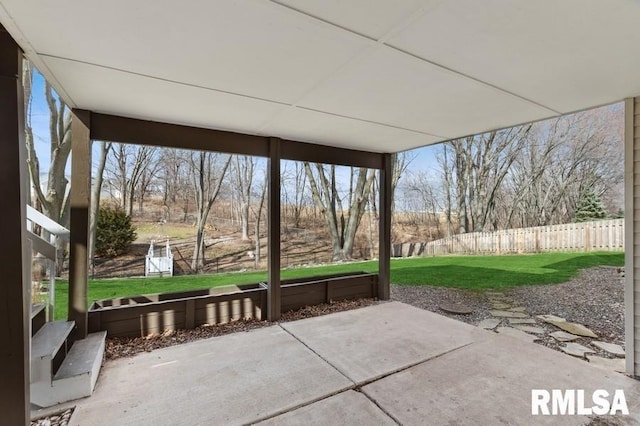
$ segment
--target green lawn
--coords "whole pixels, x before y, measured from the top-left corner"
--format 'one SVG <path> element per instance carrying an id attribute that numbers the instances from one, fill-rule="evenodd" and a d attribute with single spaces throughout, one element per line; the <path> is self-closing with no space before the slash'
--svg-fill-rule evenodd
<path id="1" fill-rule="evenodd" d="M 458 256 L 393 259 L 391 263 L 391 278 L 393 283 L 405 285 L 432 285 L 475 290 L 500 289 L 524 285 L 547 284 L 563 282 L 575 276 L 580 269 L 603 265 L 622 266 L 624 262 L 624 254 L 620 252 L 598 252 L 596 253 L 549 253 L 529 255 L 495 256 Z M 223 286 L 228 285 L 260 282 L 266 280 L 266 272 L 246 272 L 214 275 L 182 276 L 167 278 L 98 279 L 89 281 L 89 301 L 127 296 Z M 282 279 L 296 278 L 355 271 L 377 272 L 378 268 L 377 262 L 363 262 L 310 268 L 288 269 L 282 271 Z M 59 279 L 56 283 L 56 318 L 66 317 L 68 294 L 68 282 Z"/>

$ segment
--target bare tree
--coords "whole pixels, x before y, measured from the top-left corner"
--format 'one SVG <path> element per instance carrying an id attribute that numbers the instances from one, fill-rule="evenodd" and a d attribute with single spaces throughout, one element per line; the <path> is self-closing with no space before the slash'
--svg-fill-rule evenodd
<path id="1" fill-rule="evenodd" d="M 576 204 L 586 189 L 591 190 L 599 196 L 611 199 L 618 193 L 622 180 L 622 107 L 614 105 L 541 122 L 462 139 L 443 144 L 438 157 L 442 179 L 443 202 L 448 223 L 457 222 L 459 232 L 465 232 L 492 229 L 537 226 L 571 221 Z M 617 210 L 615 202 L 609 201 L 613 211 Z"/>
<path id="2" fill-rule="evenodd" d="M 137 187 L 148 168 L 153 164 L 157 148 L 148 146 L 141 146 L 118 143 L 113 146 L 108 159 L 108 171 L 117 190 L 122 209 L 129 215 L 133 215 L 133 206 Z"/>
<path id="3" fill-rule="evenodd" d="M 310 164 L 305 162 L 304 166 L 311 189 L 314 201 L 323 214 L 332 242 L 333 260 L 343 260 L 351 258 L 353 254 L 354 243 L 356 234 L 367 204 L 372 184 L 375 177 L 375 171 L 364 168 L 351 168 L 349 183 L 350 189 L 344 197 L 340 197 L 337 187 L 335 166 L 324 166 L 320 164 L 314 164 L 314 170 Z M 345 211 L 343 200 L 347 202 L 347 207 Z"/>
<path id="4" fill-rule="evenodd" d="M 441 161 L 446 159 L 447 163 L 443 164 L 446 184 L 455 183 L 456 210 L 459 232 L 481 231 L 488 229 L 496 229 L 498 225 L 496 221 L 496 204 L 501 186 L 520 150 L 525 144 L 531 125 L 527 125 L 451 141 L 445 144 L 445 154 L 441 157 Z"/>
<path id="5" fill-rule="evenodd" d="M 234 156 L 233 167 L 235 194 L 238 197 L 240 205 L 239 212 L 241 227 L 241 239 L 246 241 L 249 240 L 249 211 L 251 199 L 251 190 L 253 182 L 255 165 L 255 160 L 249 156 L 239 156 Z"/>
<path id="6" fill-rule="evenodd" d="M 133 187 L 132 193 L 138 205 L 138 214 L 143 214 L 144 201 L 150 191 L 151 186 L 156 180 L 161 164 L 159 161 L 155 161 L 155 152 L 151 154 L 151 158 L 146 167 L 143 167 L 138 180 L 137 185 Z"/>
<path id="7" fill-rule="evenodd" d="M 622 113 L 613 106 L 601 109 L 583 112 L 536 124 L 525 147 L 521 151 L 510 173 L 505 190 L 505 195 L 508 199 L 506 223 L 510 226 L 534 226 L 568 222 L 572 219 L 575 206 L 582 193 L 589 188 L 601 197 L 614 190 L 621 184 L 623 178 L 621 165 L 623 157 L 622 143 L 619 129 L 622 127 Z"/>
<path id="8" fill-rule="evenodd" d="M 285 227 L 284 232 L 287 232 L 286 223 L 287 219 L 291 220 L 294 228 L 300 228 L 302 225 L 301 221 L 303 213 L 309 201 L 308 195 L 305 191 L 307 180 L 305 169 L 303 164 L 299 162 L 286 162 L 282 174 L 282 185 L 283 211 L 283 217 L 285 220 Z"/>
<path id="9" fill-rule="evenodd" d="M 196 214 L 196 237 L 194 250 L 194 254 L 191 267 L 195 272 L 201 272 L 204 266 L 205 254 L 205 237 L 204 232 L 209 213 L 214 202 L 219 195 L 223 180 L 231 161 L 232 156 L 208 152 L 192 152 L 189 159 L 190 171 L 193 186 L 195 194 Z"/>
<path id="10" fill-rule="evenodd" d="M 262 185 L 261 185 L 259 201 L 258 205 L 254 212 L 255 222 L 254 226 L 255 256 L 255 268 L 258 269 L 261 258 L 260 230 L 262 213 L 264 206 L 268 184 L 268 179 L 269 177 L 268 170 L 265 170 L 265 174 Z"/>
<path id="11" fill-rule="evenodd" d="M 50 159 L 48 175 L 45 188 L 41 179 L 41 169 L 35 147 L 32 123 L 32 110 L 33 66 L 25 60 L 23 80 L 25 93 L 25 116 L 27 163 L 32 187 L 36 200 L 36 207 L 42 210 L 45 215 L 68 228 L 70 208 L 68 193 L 69 182 L 65 175 L 65 171 L 71 148 L 71 115 L 69 109 L 54 92 L 50 84 L 45 81 L 44 92 L 49 115 L 49 129 Z M 59 239 L 57 243 L 58 255 L 58 273 L 60 273 L 63 263 L 66 244 L 63 240 Z"/>
<path id="12" fill-rule="evenodd" d="M 427 227 L 427 234 L 426 236 L 429 241 L 437 238 L 441 238 L 443 234 L 441 227 L 440 212 L 442 208 L 435 182 L 426 172 L 420 171 L 415 173 L 408 173 L 402 185 L 398 186 L 396 193 L 396 200 L 400 203 L 401 207 L 409 222 L 418 232 L 421 225 Z"/>

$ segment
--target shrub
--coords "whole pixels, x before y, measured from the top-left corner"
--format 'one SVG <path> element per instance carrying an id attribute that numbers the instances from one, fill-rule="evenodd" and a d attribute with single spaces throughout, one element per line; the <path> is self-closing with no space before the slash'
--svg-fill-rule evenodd
<path id="1" fill-rule="evenodd" d="M 591 190 L 588 190 L 583 193 L 581 198 L 576 207 L 574 222 L 582 222 L 605 219 L 607 218 L 607 213 L 602 203 L 601 197 Z"/>
<path id="2" fill-rule="evenodd" d="M 114 257 L 125 252 L 137 236 L 130 217 L 122 209 L 116 208 L 100 208 L 97 220 L 95 248 L 96 255 L 110 257 Z"/>

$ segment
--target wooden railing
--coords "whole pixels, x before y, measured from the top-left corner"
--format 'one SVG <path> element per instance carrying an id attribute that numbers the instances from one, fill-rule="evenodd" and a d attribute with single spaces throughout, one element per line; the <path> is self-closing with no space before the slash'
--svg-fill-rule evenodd
<path id="1" fill-rule="evenodd" d="M 57 259 L 57 255 L 56 240 L 61 239 L 68 241 L 69 237 L 69 230 L 30 206 L 27 205 L 27 236 L 32 250 L 42 255 L 48 260 L 49 268 L 49 280 L 47 302 L 47 317 L 49 321 L 53 321 L 55 314 L 54 310 L 55 302 L 55 282 Z M 32 231 L 35 226 L 40 226 L 42 236 L 37 235 Z"/>
<path id="2" fill-rule="evenodd" d="M 101 300 L 94 302 L 88 313 L 88 324 L 90 333 L 104 330 L 112 337 L 135 337 L 161 333 L 167 330 L 190 329 L 206 324 L 213 325 L 241 319 L 266 320 L 267 298 L 267 286 L 262 283 L 178 292 Z M 356 273 L 288 280 L 283 280 L 281 288 L 282 312 L 298 309 L 305 306 L 340 300 L 352 300 L 377 296 L 378 274 Z"/>

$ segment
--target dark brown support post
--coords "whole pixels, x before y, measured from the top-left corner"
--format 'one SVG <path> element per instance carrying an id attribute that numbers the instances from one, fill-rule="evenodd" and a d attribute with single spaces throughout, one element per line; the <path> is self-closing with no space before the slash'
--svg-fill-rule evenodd
<path id="1" fill-rule="evenodd" d="M 379 204 L 380 208 L 379 217 L 379 268 L 378 291 L 377 297 L 381 300 L 388 300 L 390 297 L 390 284 L 391 230 L 392 183 L 393 167 L 391 154 L 384 154 L 383 161 L 383 166 L 380 172 L 380 181 Z"/>
<path id="2" fill-rule="evenodd" d="M 275 138 L 270 138 L 269 145 L 269 156 L 268 165 L 269 169 L 268 196 L 268 276 L 267 307 L 267 320 L 272 321 L 279 320 L 281 313 L 280 263 L 281 250 L 280 239 L 280 221 L 281 209 L 280 202 L 281 194 L 280 190 L 281 181 L 280 176 L 281 144 L 279 139 Z"/>
<path id="3" fill-rule="evenodd" d="M 76 326 L 73 340 L 86 338 L 88 324 L 87 320 L 88 304 L 87 294 L 88 280 L 88 246 L 90 203 L 91 181 L 91 150 L 90 127 L 91 112 L 73 109 L 72 126 L 72 153 L 70 201 L 70 243 L 69 302 L 68 319 L 75 321 Z"/>
<path id="4" fill-rule="evenodd" d="M 26 242 L 26 200 L 28 176 L 26 170 L 26 158 L 24 136 L 24 105 L 22 79 L 22 52 L 8 32 L 0 24 L 0 163 L 0 199 L 3 203 L 0 213 L 3 231 L 0 240 L 0 253 L 2 253 L 3 275 L 0 285 L 0 343 L 0 412 L 2 416 L 0 423 L 11 425 L 28 425 L 30 421 L 30 356 L 29 352 L 30 338 L 30 251 Z"/>

